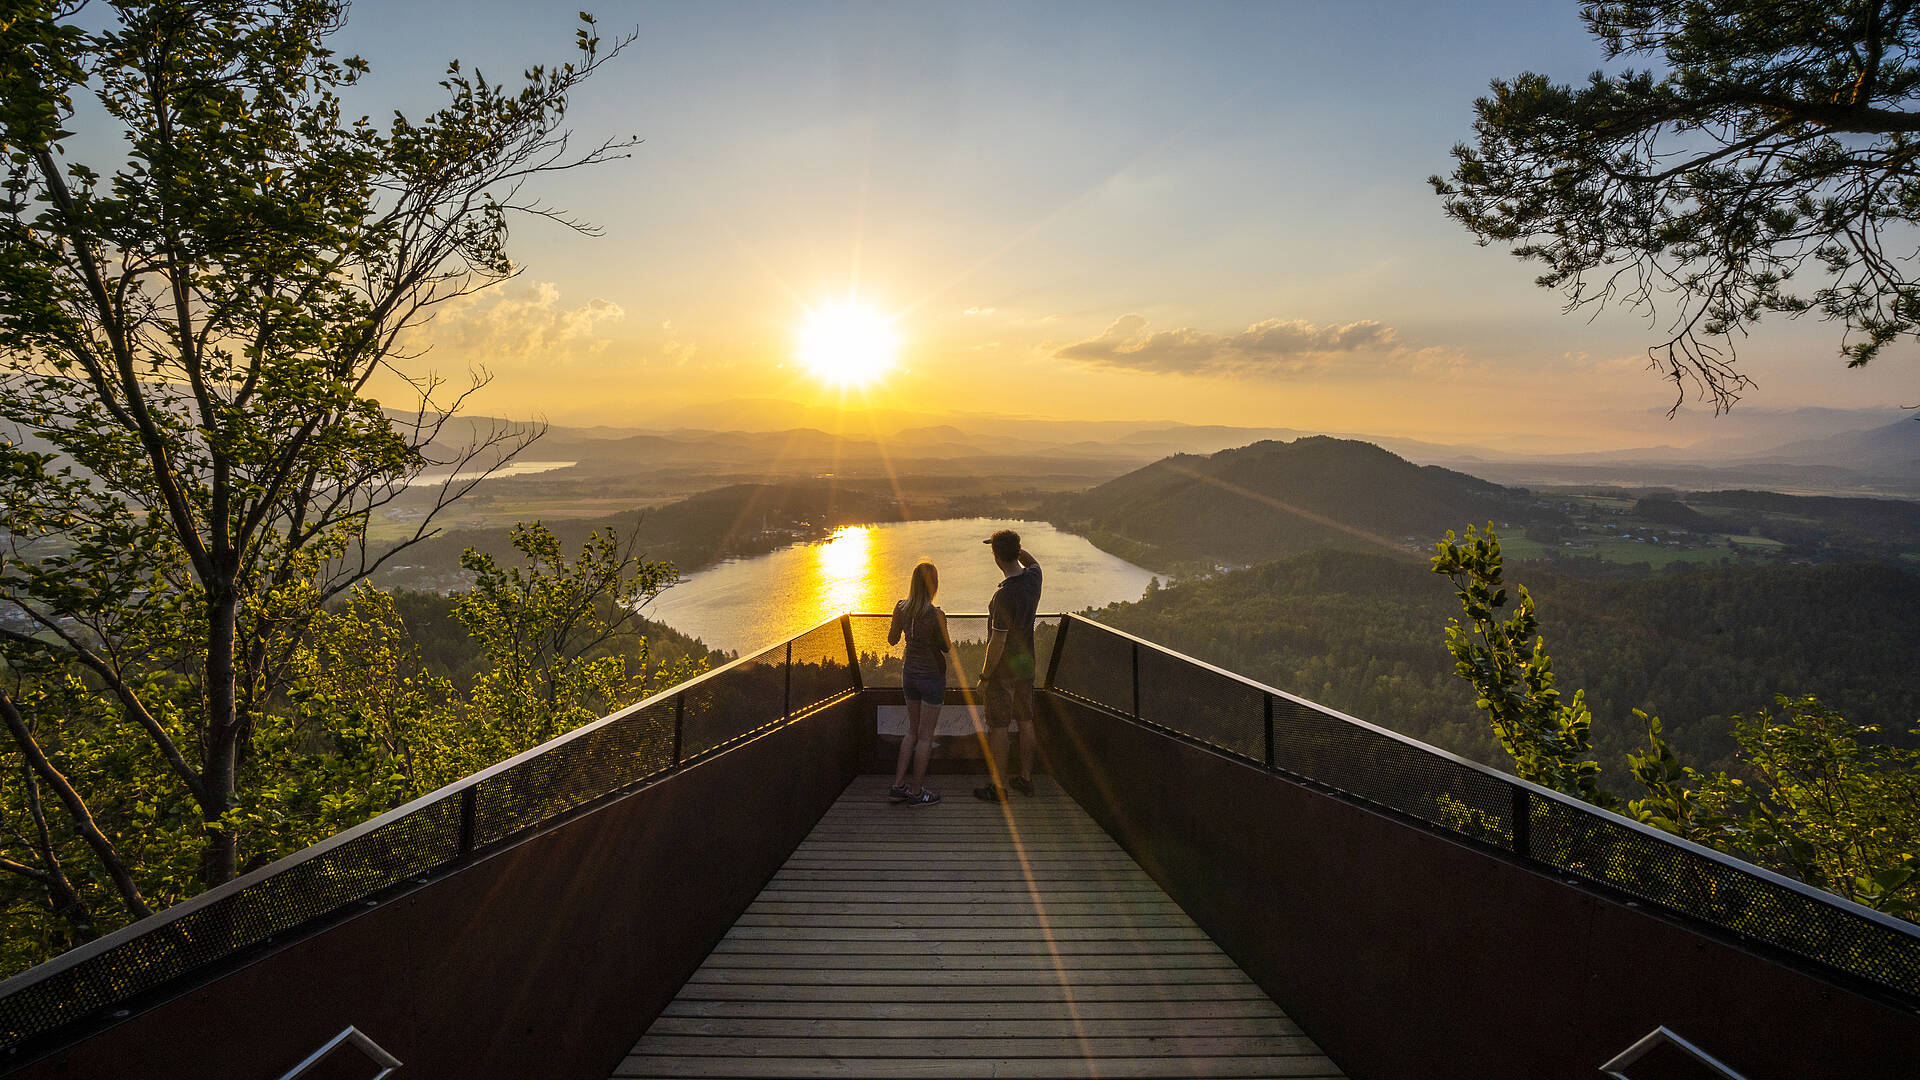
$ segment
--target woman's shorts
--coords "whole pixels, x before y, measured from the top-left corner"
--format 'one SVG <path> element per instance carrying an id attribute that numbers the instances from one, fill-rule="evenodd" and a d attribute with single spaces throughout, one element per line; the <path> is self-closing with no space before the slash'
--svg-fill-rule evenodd
<path id="1" fill-rule="evenodd" d="M 921 701 L 939 706 L 943 702 L 945 691 L 945 683 L 944 676 L 920 676 L 908 675 L 903 678 L 903 689 L 906 701 L 910 702 Z"/>

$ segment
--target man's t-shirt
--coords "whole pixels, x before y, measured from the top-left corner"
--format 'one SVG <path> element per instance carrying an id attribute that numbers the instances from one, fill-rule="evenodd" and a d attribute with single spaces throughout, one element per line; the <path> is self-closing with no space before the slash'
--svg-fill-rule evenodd
<path id="1" fill-rule="evenodd" d="M 1004 632 L 1005 638 L 997 665 L 988 677 L 1009 677 L 1032 681 L 1035 669 L 1034 623 L 1041 593 L 1041 568 L 1036 564 L 1004 579 L 994 594 L 989 606 L 991 628 Z"/>

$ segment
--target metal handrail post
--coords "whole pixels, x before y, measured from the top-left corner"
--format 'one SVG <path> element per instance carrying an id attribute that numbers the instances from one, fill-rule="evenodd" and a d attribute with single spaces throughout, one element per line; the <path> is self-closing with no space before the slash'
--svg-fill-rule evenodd
<path id="1" fill-rule="evenodd" d="M 683 763 L 683 739 L 686 696 L 684 692 L 675 696 L 675 706 L 672 745 L 672 766 L 677 768 Z"/>
<path id="2" fill-rule="evenodd" d="M 459 856 L 463 859 L 472 855 L 476 845 L 477 790 L 478 784 L 468 786 L 461 791 L 461 798 L 458 849 Z"/>
<path id="3" fill-rule="evenodd" d="M 1274 699 L 1272 694 L 1263 692 L 1264 764 L 1271 771 L 1275 766 L 1275 738 L 1273 709 Z"/>
<path id="4" fill-rule="evenodd" d="M 793 662 L 792 657 L 792 643 L 790 639 L 785 646 L 785 654 L 783 696 L 783 717 L 787 720 L 791 720 L 792 715 L 791 702 L 792 675 Z"/>
<path id="5" fill-rule="evenodd" d="M 1067 633 L 1067 629 L 1073 617 L 1069 614 L 1063 614 L 1051 648 L 1045 685 L 1051 689 L 1055 684 Z"/>
<path id="6" fill-rule="evenodd" d="M 1134 641 L 1131 645 L 1131 679 L 1132 715 L 1137 718 L 1141 718 L 1140 696 L 1139 657 L 1139 643 Z"/>
<path id="7" fill-rule="evenodd" d="M 840 619 L 852 680 L 853 688 L 857 691 L 863 691 L 865 688 L 851 625 L 851 614 L 843 614 Z"/>

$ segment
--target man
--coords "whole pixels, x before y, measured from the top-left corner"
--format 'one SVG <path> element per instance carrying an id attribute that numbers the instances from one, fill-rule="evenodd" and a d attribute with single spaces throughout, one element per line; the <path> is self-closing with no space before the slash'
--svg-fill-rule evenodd
<path id="1" fill-rule="evenodd" d="M 1036 559 L 1022 548 L 1019 533 L 1002 529 L 986 540 L 1003 577 L 989 605 L 989 637 L 981 683 L 988 729 L 989 783 L 973 792 L 979 799 L 1004 802 L 1008 791 L 998 783 L 1003 777 L 1009 788 L 1031 797 L 1035 747 L 1032 727 L 1035 661 L 1034 624 L 1041 591 L 1041 569 Z M 1014 774 L 1008 736 L 1018 735 L 1020 747 L 1020 769 Z"/>

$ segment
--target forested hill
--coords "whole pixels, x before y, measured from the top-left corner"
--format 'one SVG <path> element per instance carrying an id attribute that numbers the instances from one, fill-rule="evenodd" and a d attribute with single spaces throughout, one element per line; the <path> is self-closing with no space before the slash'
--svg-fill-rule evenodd
<path id="1" fill-rule="evenodd" d="M 1094 542 L 1143 565 L 1161 569 L 1194 562 L 1255 563 L 1324 546 L 1422 549 L 1436 536 L 1471 522 L 1524 519 L 1537 512 L 1527 494 L 1444 468 L 1416 465 L 1370 443 L 1317 436 L 1287 442 L 1265 441 L 1207 456 L 1178 454 L 1084 492 L 1058 496 L 1045 504 L 1044 513 L 1055 525 L 1088 535 Z"/>
<path id="2" fill-rule="evenodd" d="M 1722 764 L 1732 748 L 1725 717 L 1769 707 L 1774 693 L 1815 694 L 1856 721 L 1874 723 L 1897 741 L 1920 722 L 1920 666 L 1913 663 L 1913 642 L 1920 640 L 1920 574 L 1878 564 L 1775 565 L 1681 568 L 1635 580 L 1568 579 L 1530 570 L 1508 576 L 1532 591 L 1563 693 L 1585 689 L 1594 715 L 1595 746 L 1612 785 L 1625 788 L 1624 754 L 1645 742 L 1629 711 L 1638 706 L 1663 717 L 1673 741 L 1693 765 Z M 1095 618 L 1294 693 L 1499 767 L 1510 768 L 1443 645 L 1443 627 L 1460 609 L 1448 582 L 1409 560 L 1325 550 L 1150 592 L 1142 601 L 1103 608 Z"/>

